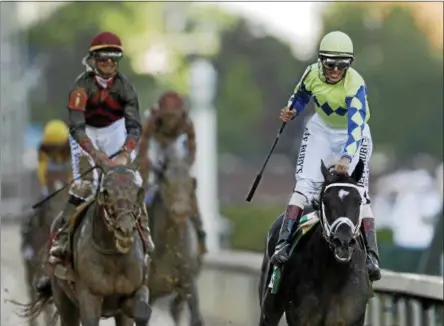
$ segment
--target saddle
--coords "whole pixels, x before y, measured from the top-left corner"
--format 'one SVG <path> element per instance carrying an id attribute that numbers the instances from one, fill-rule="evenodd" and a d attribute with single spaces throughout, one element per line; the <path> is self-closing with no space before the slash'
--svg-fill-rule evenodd
<path id="1" fill-rule="evenodd" d="M 292 235 L 291 240 L 292 245 L 290 251 L 290 255 L 292 254 L 295 249 L 297 245 L 303 237 L 305 235 L 318 223 L 319 223 L 320 219 L 317 214 L 316 212 L 312 212 L 301 217 L 299 221 L 298 226 L 294 234 Z"/>

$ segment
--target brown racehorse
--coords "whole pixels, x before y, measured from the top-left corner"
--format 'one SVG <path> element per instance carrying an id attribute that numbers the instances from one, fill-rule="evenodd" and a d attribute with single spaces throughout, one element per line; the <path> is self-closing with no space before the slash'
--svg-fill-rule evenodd
<path id="1" fill-rule="evenodd" d="M 116 166 L 105 170 L 98 195 L 80 207 L 75 218 L 76 222 L 70 226 L 71 239 L 70 244 L 72 258 L 66 265 L 69 271 L 67 281 L 52 275 L 49 282 L 39 286 L 38 299 L 27 306 L 25 317 L 31 318 L 40 313 L 47 302 L 54 301 L 60 318 L 61 326 L 98 326 L 101 318 L 115 317 L 116 326 L 139 326 L 146 326 L 151 315 L 147 283 L 147 258 L 139 227 L 139 219 L 143 208 L 140 206 L 145 196 L 141 180 L 133 167 L 127 166 Z M 58 216 L 51 227 L 52 232 L 58 230 L 60 222 Z"/>
<path id="2" fill-rule="evenodd" d="M 189 173 L 190 166 L 186 158 L 181 158 L 173 144 L 167 148 L 165 158 L 165 169 L 161 173 L 159 183 L 160 189 L 149 208 L 149 213 L 153 240 L 156 245 L 156 249 L 153 253 L 150 268 L 149 288 L 151 293 L 151 304 L 160 297 L 171 294 L 176 294 L 170 306 L 170 313 L 178 326 L 185 301 L 190 309 L 190 326 L 202 326 L 203 322 L 199 307 L 196 279 L 200 269 L 200 258 L 197 241 L 196 233 L 190 218 L 195 212 L 192 199 L 192 193 L 194 189 L 194 180 Z"/>
<path id="3" fill-rule="evenodd" d="M 62 209 L 68 198 L 68 189 L 66 189 L 34 211 L 24 219 L 21 226 L 22 244 L 22 255 L 25 272 L 25 279 L 28 290 L 28 295 L 32 302 L 37 299 L 37 294 L 35 290 L 35 283 L 44 273 L 43 267 L 47 259 L 47 247 L 50 237 L 50 228 L 53 221 Z M 54 167 L 49 165 L 47 171 L 47 178 L 48 192 L 51 193 L 59 189 L 68 182 L 71 175 L 71 170 L 70 166 L 60 166 Z M 44 311 L 44 315 L 45 325 L 49 325 L 53 314 L 54 310 L 52 305 L 47 305 Z M 34 319 L 29 319 L 29 326 L 37 326 L 37 321 Z"/>

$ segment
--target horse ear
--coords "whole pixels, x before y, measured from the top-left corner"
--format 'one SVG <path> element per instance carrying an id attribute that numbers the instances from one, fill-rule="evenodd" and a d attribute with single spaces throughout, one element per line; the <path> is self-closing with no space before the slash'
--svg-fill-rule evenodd
<path id="1" fill-rule="evenodd" d="M 331 174 L 329 170 L 325 165 L 323 160 L 321 160 L 321 171 L 323 176 L 326 181 L 330 179 L 331 178 Z"/>
<path id="2" fill-rule="evenodd" d="M 364 167 L 365 167 L 364 163 L 362 159 L 359 159 L 359 160 L 354 170 L 351 175 L 351 178 L 357 183 L 359 182 L 363 175 L 364 171 Z"/>

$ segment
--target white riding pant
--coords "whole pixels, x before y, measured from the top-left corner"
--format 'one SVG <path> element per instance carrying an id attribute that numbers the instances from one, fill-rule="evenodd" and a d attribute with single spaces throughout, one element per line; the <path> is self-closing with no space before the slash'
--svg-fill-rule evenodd
<path id="1" fill-rule="evenodd" d="M 294 189 L 294 193 L 290 201 L 290 205 L 296 205 L 295 201 L 301 201 L 300 194 L 306 198 L 305 203 L 306 204 L 319 197 L 322 184 L 325 181 L 321 171 L 321 159 L 327 167 L 335 164 L 339 160 L 348 137 L 347 130 L 343 129 L 334 129 L 325 124 L 316 113 L 307 124 L 303 135 L 296 167 L 296 185 Z M 370 131 L 369 126 L 365 125 L 363 132 L 363 138 L 357 152 L 350 165 L 349 172 L 351 174 L 355 168 L 360 158 L 364 163 L 364 172 L 362 178 L 358 183 L 363 205 L 370 204 L 370 198 L 368 193 L 369 181 L 369 162 L 372 154 L 373 144 Z M 303 207 L 304 204 L 300 203 Z"/>
<path id="2" fill-rule="evenodd" d="M 106 127 L 100 128 L 86 126 L 86 133 L 95 148 L 105 153 L 110 156 L 118 152 L 123 145 L 126 139 L 127 133 L 124 119 L 121 119 Z M 82 156 L 87 158 L 87 159 L 91 168 L 95 163 L 89 154 L 81 148 L 79 144 L 70 136 L 70 142 L 72 162 L 72 170 L 74 179 L 78 178 L 83 173 L 80 162 L 81 162 Z M 98 186 L 99 171 L 95 169 L 93 172 L 93 177 L 92 194 L 94 194 Z M 82 187 L 82 180 L 80 179 L 75 181 L 74 186 Z M 131 160 L 135 160 L 136 154 L 133 150 L 131 154 Z M 142 179 L 139 172 L 136 172 L 137 176 L 140 180 L 140 185 L 142 185 Z M 70 191 L 70 194 L 79 197 L 75 192 Z"/>
<path id="3" fill-rule="evenodd" d="M 171 143 L 167 147 L 161 145 L 158 141 L 153 138 L 150 139 L 149 149 L 147 155 L 149 160 L 152 164 L 152 167 L 159 170 L 162 169 L 162 165 L 163 165 L 167 156 L 167 151 L 171 150 L 174 151 L 174 155 L 180 158 L 185 158 L 188 156 L 187 143 L 187 134 L 181 134 Z M 156 176 L 152 169 L 151 169 L 149 173 L 148 180 L 148 184 L 152 185 L 156 183 Z"/>

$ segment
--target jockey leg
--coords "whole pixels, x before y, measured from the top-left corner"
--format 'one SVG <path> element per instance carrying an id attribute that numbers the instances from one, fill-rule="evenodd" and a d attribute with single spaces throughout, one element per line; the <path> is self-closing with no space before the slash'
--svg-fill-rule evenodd
<path id="1" fill-rule="evenodd" d="M 359 150 L 359 155 L 355 155 L 350 166 L 350 172 L 351 174 L 360 159 L 364 162 L 364 172 L 358 183 L 363 205 L 361 213 L 362 214 L 361 231 L 364 235 L 367 252 L 367 258 L 366 263 L 369 275 L 370 281 L 378 281 L 381 277 L 381 273 L 379 265 L 379 252 L 378 248 L 374 217 L 370 204 L 369 191 L 369 178 L 370 172 L 369 163 L 373 149 L 373 143 L 369 127 L 365 126 L 363 133 L 363 138 Z"/>
<path id="2" fill-rule="evenodd" d="M 330 154 L 329 135 L 319 123 L 311 120 L 307 124 L 302 139 L 296 167 L 296 186 L 286 209 L 275 250 L 274 254 L 271 258 L 271 262 L 276 266 L 285 263 L 289 258 L 290 251 L 291 246 L 288 241 L 291 234 L 298 226 L 300 218 L 303 214 L 304 207 L 318 194 L 324 178 L 321 172 L 320 166 L 321 160 L 325 161 Z"/>
<path id="3" fill-rule="evenodd" d="M 203 223 L 198 204 L 196 189 L 197 189 L 197 182 L 195 178 L 193 178 L 194 184 L 194 186 L 192 196 L 192 200 L 193 210 L 194 214 L 192 214 L 191 219 L 193 224 L 196 229 L 199 245 L 199 251 L 201 255 L 203 255 L 208 252 L 207 251 L 206 242 L 206 233 L 203 227 Z"/>
<path id="4" fill-rule="evenodd" d="M 291 246 L 288 240 L 293 231 L 297 228 L 300 217 L 302 216 L 304 207 L 307 202 L 306 196 L 298 192 L 294 192 L 286 209 L 284 217 L 279 233 L 279 237 L 276 245 L 274 254 L 272 255 L 271 260 L 272 264 L 276 266 L 285 263 L 289 259 L 290 249 Z"/>
<path id="5" fill-rule="evenodd" d="M 89 173 L 80 180 L 76 180 L 74 184 L 71 187 L 69 200 L 62 213 L 61 220 L 61 226 L 55 235 L 49 252 L 49 263 L 56 264 L 65 261 L 69 256 L 68 251 L 67 253 L 70 228 L 70 226 L 75 224 L 74 218 L 76 215 L 75 213 L 77 209 L 94 191 L 94 184 L 93 183 L 94 177 L 93 173 Z M 83 152 L 78 144 L 72 139 L 70 139 L 72 158 L 72 163 L 73 177 L 77 178 L 88 169 L 90 168 L 92 159 Z"/>
<path id="6" fill-rule="evenodd" d="M 363 216 L 362 217 L 361 230 L 365 237 L 365 241 L 367 252 L 367 259 L 366 263 L 369 274 L 370 281 L 378 281 L 381 277 L 381 273 L 379 265 L 379 253 L 377 241 L 377 237 L 374 220 L 373 214 L 371 208 L 369 204 L 364 204 L 362 212 Z"/>
<path id="7" fill-rule="evenodd" d="M 69 257 L 68 248 L 69 234 L 71 227 L 75 225 L 76 212 L 78 207 L 85 202 L 86 198 L 91 194 L 92 184 L 90 181 L 81 181 L 81 182 L 74 184 L 70 192 L 70 196 L 67 204 L 64 209 L 60 218 L 61 220 L 61 226 L 55 235 L 49 253 L 49 262 L 53 264 L 59 263 L 65 260 Z"/>
<path id="8" fill-rule="evenodd" d="M 83 203 L 83 200 L 75 196 L 71 195 L 62 213 L 61 220 L 61 226 L 55 235 L 53 239 L 49 253 L 49 263 L 56 264 L 62 262 L 66 259 L 67 253 L 67 248 L 69 233 L 69 227 L 68 227 L 71 223 L 70 219 L 74 214 L 78 206 Z"/>

